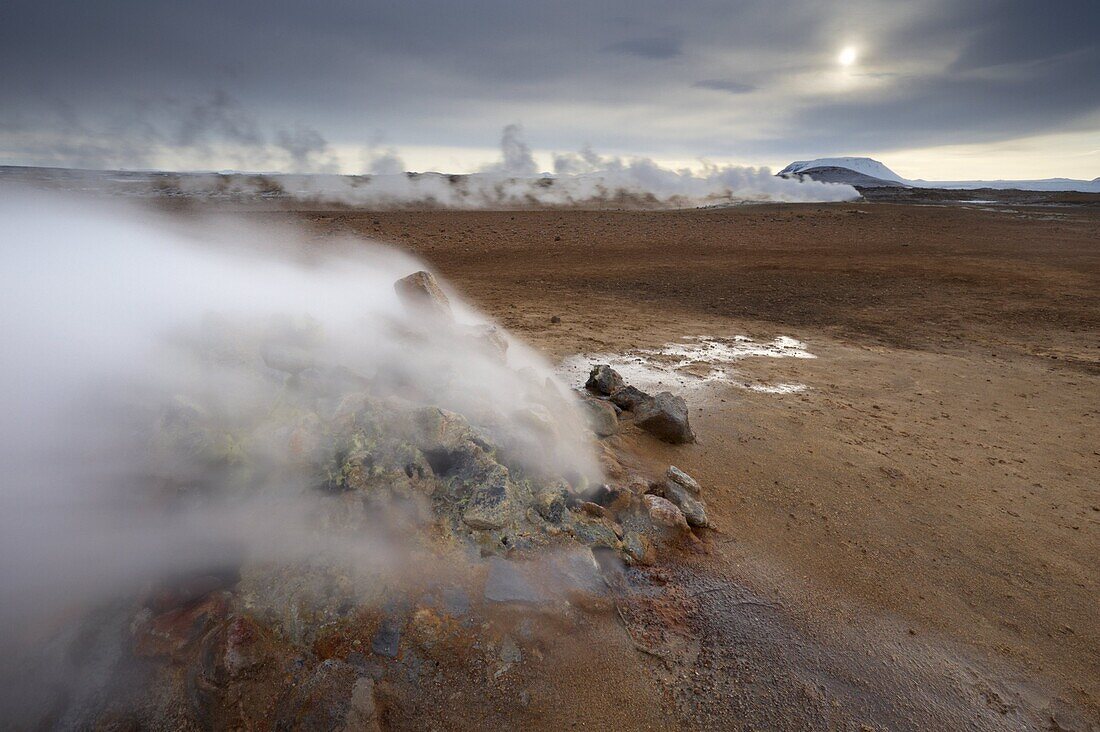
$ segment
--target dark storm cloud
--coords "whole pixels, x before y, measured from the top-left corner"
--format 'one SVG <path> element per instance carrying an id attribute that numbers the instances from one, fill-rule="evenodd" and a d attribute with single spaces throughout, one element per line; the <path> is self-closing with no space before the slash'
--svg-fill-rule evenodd
<path id="1" fill-rule="evenodd" d="M 841 147 L 856 144 L 872 147 L 891 146 L 902 140 L 909 146 L 992 141 L 1041 132 L 1075 128 L 1075 123 L 1094 124 L 1100 107 L 1100 3 L 1092 0 L 1068 0 L 1054 4 L 1022 1 L 958 3 L 929 23 L 900 29 L 890 41 L 891 48 L 914 49 L 936 42 L 958 40 L 956 57 L 943 72 L 915 76 L 895 75 L 887 88 L 875 94 L 835 100 L 811 106 L 803 112 L 817 129 L 801 132 L 808 146 Z"/>
<path id="2" fill-rule="evenodd" d="M 8 0 L 0 5 L 0 150 L 9 155 L 28 150 L 36 133 L 51 130 L 78 147 L 82 138 L 111 161 L 139 154 L 145 144 L 200 150 L 219 143 L 284 155 L 295 164 L 321 165 L 336 144 L 369 144 L 380 132 L 394 145 L 490 146 L 505 123 L 521 119 L 534 146 L 576 150 L 585 142 L 651 154 L 772 155 L 981 140 L 1073 128 L 1100 111 L 1096 75 L 1100 2 L 1070 0 L 1054 3 L 996 0 L 900 2 L 791 0 L 688 0 L 676 4 L 645 0 L 530 2 L 515 0 L 395 2 L 332 0 L 322 2 L 177 0 Z M 865 49 L 857 75 L 878 81 L 866 91 L 827 93 L 804 77 L 832 70 L 837 52 L 853 36 Z M 751 91 L 770 96 L 765 104 L 733 108 L 733 95 Z M 45 150 L 59 162 L 72 152 Z"/>
<path id="3" fill-rule="evenodd" d="M 870 147 L 888 147 L 901 138 L 910 146 L 992 141 L 1048 130 L 1073 129 L 1072 122 L 1097 111 L 1100 98 L 1100 76 L 1094 70 L 1100 67 L 1100 51 L 1092 49 L 1041 62 L 1025 72 L 1004 77 L 969 77 L 900 79 L 891 95 L 813 106 L 804 115 L 818 123 L 819 132 L 802 133 L 809 144 L 830 147 L 858 144 Z"/>
<path id="4" fill-rule="evenodd" d="M 955 71 L 966 71 L 1015 64 L 1047 60 L 1082 50 L 1096 50 L 1100 30 L 1100 4 L 1094 0 L 1061 0 L 1055 4 L 1022 0 L 998 3 L 985 24 L 979 19 L 973 19 L 980 26 L 951 67 Z"/>

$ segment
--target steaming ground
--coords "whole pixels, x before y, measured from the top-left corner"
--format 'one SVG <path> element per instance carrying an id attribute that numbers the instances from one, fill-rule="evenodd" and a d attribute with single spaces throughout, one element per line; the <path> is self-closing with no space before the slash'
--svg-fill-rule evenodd
<path id="1" fill-rule="evenodd" d="M 635 637 L 665 638 L 656 650 L 672 655 L 649 666 L 664 704 L 684 726 L 702 728 L 1032 729 L 1091 729 L 1071 708 L 1095 723 L 1100 692 L 1096 561 L 1100 527 L 1096 448 L 1100 313 L 1100 217 L 1089 205 L 1014 206 L 1015 212 L 887 204 L 760 206 L 717 211 L 603 212 L 367 213 L 304 210 L 287 216 L 310 221 L 319 235 L 353 231 L 397 243 L 431 262 L 480 307 L 559 362 L 584 354 L 647 354 L 702 337 L 730 340 L 744 334 L 763 346 L 781 335 L 796 338 L 817 358 L 748 358 L 733 362 L 734 381 L 804 384 L 801 394 L 761 394 L 719 381 L 686 391 L 701 444 L 681 450 L 626 433 L 623 443 L 655 463 L 674 461 L 709 485 L 719 531 L 706 558 L 691 558 L 667 602 L 631 616 Z M 583 696 L 583 685 L 608 688 L 598 674 L 569 689 Z"/>
<path id="2" fill-rule="evenodd" d="M 382 721 L 391 728 L 660 728 L 1089 729 L 1100 697 L 1097 590 L 1096 400 L 1100 222 L 1089 208 L 1065 208 L 1054 222 L 1040 208 L 1011 215 L 966 209 L 842 204 L 690 211 L 354 212 L 340 210 L 237 213 L 205 233 L 192 222 L 65 227 L 55 210 L 16 206 L 16 219 L 34 224 L 6 242 L 34 241 L 36 230 L 64 234 L 66 245 L 26 264 L 4 312 L 27 313 L 28 301 L 48 306 L 41 319 L 8 318 L 20 348 L 4 352 L 5 376 L 33 388 L 17 405 L 30 434 L 55 438 L 54 399 L 37 385 L 72 374 L 71 355 L 114 384 L 130 385 L 138 345 L 109 335 L 90 303 L 129 301 L 129 289 L 154 306 L 108 310 L 169 349 L 194 338 L 195 307 L 177 311 L 166 305 L 182 301 L 238 311 L 235 325 L 271 310 L 305 310 L 337 333 L 364 337 L 351 312 L 401 317 L 382 282 L 417 261 L 367 248 L 366 270 L 324 264 L 363 261 L 345 253 L 349 235 L 389 242 L 430 264 L 473 304 L 543 353 L 529 358 L 539 374 L 582 353 L 642 359 L 688 398 L 699 445 L 670 447 L 628 426 L 608 442 L 653 471 L 675 462 L 701 480 L 716 530 L 655 567 L 612 578 L 635 591 L 613 609 L 491 613 L 476 644 L 431 646 L 442 611 L 413 616 L 378 686 Z M 105 257 L 70 246 L 83 232 L 101 232 L 106 246 L 151 236 L 176 240 L 180 225 L 192 256 L 168 257 L 190 286 L 178 301 L 165 276 L 146 272 L 138 251 Z M 376 625 L 328 637 L 314 651 L 335 659 L 388 658 L 373 648 Z M 4 551 L 4 572 L 30 568 L 54 549 L 27 530 Z M 167 367 L 137 380 L 134 402 L 162 382 L 195 384 L 194 373 Z M 401 544 L 370 542 L 352 549 L 403 572 Z M 308 226 L 272 255 L 268 238 L 285 223 Z M 414 368 L 421 358 L 373 353 L 358 357 Z M 344 282 L 330 304 L 307 284 Z M 311 342 L 293 317 L 281 342 Z M 278 263 L 301 255 L 317 272 L 306 275 Z M 228 272 L 248 285 L 227 300 L 222 284 Z M 5 597 L 36 591 L 39 575 L 30 575 Z M 805 385 L 800 393 L 772 393 L 745 386 Z M 14 447 L 4 458 L 35 469 L 41 465 Z M 28 445 L 13 421 L 4 432 L 10 446 Z M 67 358 L 48 359 L 58 328 Z M 94 659 L 97 645 L 86 637 L 75 646 Z M 260 516 L 274 547 L 286 539 Z M 286 285 L 306 286 L 300 299 L 287 300 Z M 66 628 L 61 606 L 45 625 Z M 245 247 L 262 221 L 265 240 Z M 97 633 L 129 632 L 104 621 Z"/>
<path id="3" fill-rule="evenodd" d="M 391 152 L 375 163 L 371 175 L 349 176 L 329 174 L 303 175 L 276 174 L 137 172 L 0 167 L 0 186 L 19 185 L 63 192 L 144 198 L 172 198 L 202 201 L 234 201 L 255 204 L 279 200 L 378 208 L 411 208 L 482 209 L 583 206 L 588 207 L 666 208 L 711 205 L 726 205 L 757 201 L 842 201 L 858 199 L 859 193 L 849 185 L 773 176 L 769 169 L 743 166 L 704 164 L 702 170 L 668 169 L 647 158 L 624 159 L 597 154 L 588 147 L 578 153 L 554 155 L 554 173 L 540 173 L 518 125 L 507 125 L 502 132 L 500 159 L 469 175 L 404 172 L 404 163 Z"/>
<path id="4" fill-rule="evenodd" d="M 15 726 L 81 727 L 120 715 L 160 728 L 176 728 L 181 718 L 153 698 L 171 696 L 174 686 L 156 671 L 142 672 L 142 658 L 192 648 L 190 634 L 228 613 L 224 586 L 267 626 L 234 614 L 253 637 L 275 632 L 297 649 L 356 609 L 405 602 L 404 594 L 485 570 L 476 560 L 478 547 L 542 547 L 537 590 L 549 601 L 564 591 L 555 569 L 573 555 L 552 538 L 585 525 L 548 526 L 549 538 L 516 523 L 532 492 L 549 491 L 560 524 L 566 489 L 580 491 L 604 479 L 578 402 L 541 358 L 455 299 L 443 315 L 400 300 L 393 283 L 422 266 L 408 255 L 356 240 L 311 253 L 295 230 L 206 220 L 184 222 L 125 207 L 26 193 L 4 198 L 0 211 L 7 233 L 3 256 L 10 280 L 2 295 L 0 378 L 6 385 L 0 448 L 3 481 L 0 541 L 0 581 L 6 593 L 0 620 L 0 710 Z M 213 722 L 217 703 L 192 699 L 202 726 Z M 184 625 L 182 644 L 165 626 Z M 272 680 L 264 689 L 273 698 L 283 685 Z M 89 656 L 72 657 L 80 644 L 90 644 Z M 457 491 L 455 501 L 440 502 L 443 491 Z"/>

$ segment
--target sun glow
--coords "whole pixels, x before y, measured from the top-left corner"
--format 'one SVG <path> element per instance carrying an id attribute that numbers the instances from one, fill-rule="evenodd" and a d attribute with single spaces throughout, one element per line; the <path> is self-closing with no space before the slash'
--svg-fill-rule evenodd
<path id="1" fill-rule="evenodd" d="M 841 50 L 837 58 L 838 62 L 841 66 L 848 67 L 852 66 L 856 62 L 858 55 L 857 49 L 853 46 L 847 46 Z"/>

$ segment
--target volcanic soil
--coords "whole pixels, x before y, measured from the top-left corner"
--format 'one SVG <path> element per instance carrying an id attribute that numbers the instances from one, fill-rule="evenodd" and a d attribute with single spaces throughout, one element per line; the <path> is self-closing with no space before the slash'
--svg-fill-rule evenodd
<path id="1" fill-rule="evenodd" d="M 545 704 L 494 707 L 512 723 L 547 726 L 807 729 L 1093 729 L 1100 720 L 1100 302 L 1100 206 L 920 205 L 877 202 L 751 206 L 668 212 L 554 210 L 492 212 L 307 210 L 244 213 L 249 218 L 302 220 L 319 238 L 352 233 L 389 243 L 421 256 L 461 295 L 556 362 L 580 354 L 629 354 L 694 337 L 796 338 L 816 359 L 749 358 L 727 366 L 731 376 L 690 388 L 671 385 L 688 400 L 699 444 L 672 447 L 628 427 L 613 442 L 656 471 L 674 463 L 700 480 L 715 529 L 701 532 L 701 545 L 621 581 L 662 589 L 621 605 L 585 636 L 593 663 L 572 642 L 562 644 L 563 665 L 525 670 Z M 433 724 L 459 727 L 475 718 L 441 709 Z M 801 393 L 767 393 L 744 385 L 801 383 Z M 411 725 L 391 709 L 390 725 Z"/>

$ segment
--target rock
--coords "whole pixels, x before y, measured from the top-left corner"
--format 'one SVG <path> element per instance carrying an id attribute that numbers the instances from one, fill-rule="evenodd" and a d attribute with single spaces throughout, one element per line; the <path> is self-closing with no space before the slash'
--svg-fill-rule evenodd
<path id="1" fill-rule="evenodd" d="M 390 658 L 395 658 L 398 654 L 402 625 L 401 618 L 395 614 L 387 614 L 383 619 L 371 642 L 371 649 L 376 654 Z"/>
<path id="2" fill-rule="evenodd" d="M 608 510 L 611 515 L 628 510 L 635 501 L 635 495 L 627 486 L 601 484 L 590 492 L 589 497 L 591 501 Z"/>
<path id="3" fill-rule="evenodd" d="M 591 398 L 584 398 L 583 402 L 586 409 L 589 425 L 595 434 L 600 437 L 605 437 L 615 434 L 619 431 L 619 422 L 614 406 L 604 401 Z"/>
<path id="4" fill-rule="evenodd" d="M 699 484 L 690 476 L 675 466 L 669 466 L 664 482 L 651 487 L 650 492 L 663 497 L 675 504 L 684 515 L 689 525 L 696 527 L 706 527 L 710 525 L 706 513 L 705 505 L 698 497 L 701 491 Z"/>
<path id="5" fill-rule="evenodd" d="M 631 530 L 626 532 L 622 542 L 624 551 L 632 563 L 639 564 L 643 564 L 647 563 L 650 549 L 649 544 L 645 537 L 640 534 L 636 531 Z"/>
<path id="6" fill-rule="evenodd" d="M 644 401 L 651 398 L 650 395 L 632 386 L 627 385 L 611 394 L 610 401 L 621 409 L 631 411 Z"/>
<path id="7" fill-rule="evenodd" d="M 228 622 L 225 632 L 224 666 L 230 676 L 235 677 L 262 664 L 272 656 L 271 644 L 264 630 L 251 618 L 244 616 L 235 616 Z"/>
<path id="8" fill-rule="evenodd" d="M 591 547 L 601 547 L 613 549 L 617 549 L 620 544 L 619 539 L 623 533 L 621 527 L 613 521 L 605 518 L 582 513 L 571 513 L 572 520 L 568 526 L 568 530 L 578 541 Z"/>
<path id="9" fill-rule="evenodd" d="M 653 522 L 661 526 L 686 532 L 691 531 L 681 510 L 667 499 L 653 494 L 648 494 L 643 497 L 644 504 Z"/>
<path id="10" fill-rule="evenodd" d="M 535 497 L 534 506 L 537 513 L 545 520 L 554 524 L 560 524 L 564 517 L 567 509 L 566 491 L 563 487 L 555 486 L 539 492 Z"/>
<path id="11" fill-rule="evenodd" d="M 626 386 L 621 376 L 607 364 L 601 364 L 593 367 L 585 386 L 590 391 L 607 397 Z"/>
<path id="12" fill-rule="evenodd" d="M 488 324 L 482 324 L 469 327 L 469 332 L 474 341 L 487 353 L 502 362 L 506 361 L 509 344 L 501 329 L 494 325 Z"/>
<path id="13" fill-rule="evenodd" d="M 700 495 L 701 487 L 696 480 L 676 466 L 670 465 L 666 473 L 666 478 L 670 481 L 686 489 L 692 494 L 696 496 Z"/>
<path id="14" fill-rule="evenodd" d="M 597 503 L 589 501 L 583 501 L 580 505 L 581 511 L 590 516 L 598 518 L 603 518 L 613 522 L 613 517 L 608 509 Z"/>
<path id="15" fill-rule="evenodd" d="M 662 496 L 677 506 L 683 514 L 689 525 L 696 527 L 706 527 L 710 525 L 706 513 L 705 504 L 694 497 L 683 486 L 670 480 L 666 480 L 663 486 L 659 486 Z"/>
<path id="16" fill-rule="evenodd" d="M 559 324 L 562 322 L 560 317 L 556 315 L 555 315 L 551 317 L 550 322 L 553 324 Z"/>
<path id="17" fill-rule="evenodd" d="M 183 607 L 174 608 L 154 617 L 147 609 L 134 627 L 135 642 L 134 653 L 139 656 L 172 656 L 182 651 L 205 634 L 210 627 L 221 620 L 227 612 L 228 604 L 226 597 L 221 594 L 213 594 L 205 599 Z"/>
<path id="18" fill-rule="evenodd" d="M 557 440 L 559 436 L 555 419 L 549 409 L 541 404 L 533 404 L 512 413 L 513 419 L 520 425 L 530 430 L 533 436 L 538 440 L 551 443 Z"/>
<path id="19" fill-rule="evenodd" d="M 634 410 L 636 425 L 663 441 L 675 444 L 691 443 L 695 441 L 695 435 L 690 426 L 687 405 L 683 398 L 668 392 L 662 392 L 641 402 Z"/>
<path id="20" fill-rule="evenodd" d="M 499 465 L 495 465 L 486 474 L 470 497 L 462 519 L 467 526 L 477 530 L 487 530 L 504 528 L 514 517 L 517 509 L 512 498 L 513 491 L 507 469 Z"/>
<path id="21" fill-rule="evenodd" d="M 568 593 L 587 595 L 601 595 L 605 593 L 606 587 L 599 565 L 589 548 L 578 548 L 553 557 L 547 572 L 555 586 Z"/>
<path id="22" fill-rule="evenodd" d="M 545 598 L 543 594 L 527 577 L 516 563 L 497 557 L 493 557 L 488 562 L 489 568 L 484 590 L 484 595 L 487 600 L 500 603 L 513 603 L 536 604 L 543 602 Z"/>
<path id="23" fill-rule="evenodd" d="M 408 310 L 418 314 L 428 315 L 433 318 L 453 322 L 453 313 L 448 299 L 433 275 L 425 271 L 419 271 L 395 282 L 394 287 L 399 298 Z"/>

